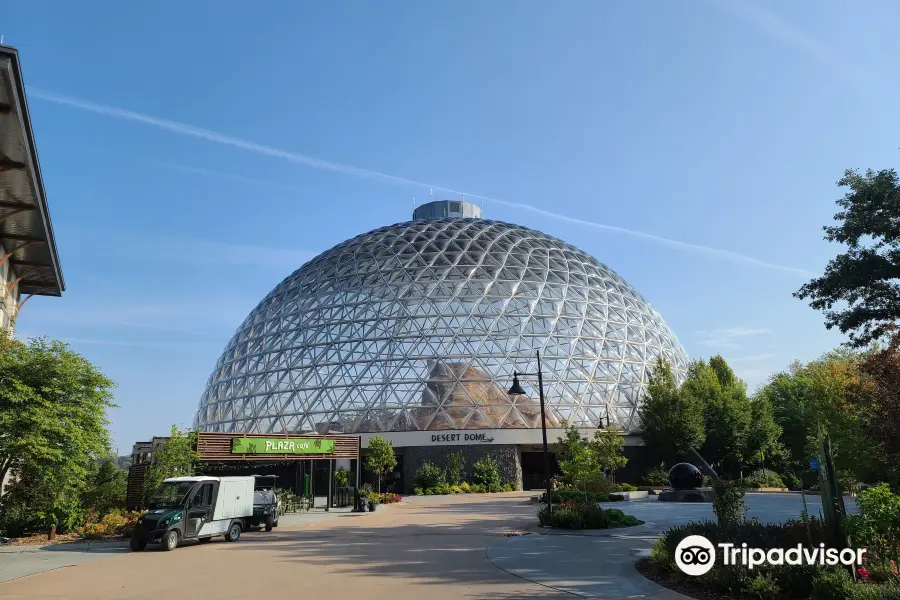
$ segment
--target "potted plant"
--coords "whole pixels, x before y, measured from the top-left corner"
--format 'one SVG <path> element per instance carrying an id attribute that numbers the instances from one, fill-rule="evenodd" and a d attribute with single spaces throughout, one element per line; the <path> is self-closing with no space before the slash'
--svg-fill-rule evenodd
<path id="1" fill-rule="evenodd" d="M 368 502 L 368 506 L 369 512 L 375 512 L 376 509 L 378 504 L 374 499 L 369 499 Z"/>

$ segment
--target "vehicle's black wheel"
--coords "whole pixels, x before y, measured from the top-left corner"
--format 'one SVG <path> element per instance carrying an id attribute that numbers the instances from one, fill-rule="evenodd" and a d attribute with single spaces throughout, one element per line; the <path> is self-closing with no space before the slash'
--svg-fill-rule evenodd
<path id="1" fill-rule="evenodd" d="M 229 542 L 237 542 L 240 538 L 242 529 L 240 523 L 235 522 L 231 524 L 225 536 L 225 540 Z"/>
<path id="2" fill-rule="evenodd" d="M 130 540 L 130 549 L 133 551 L 143 551 L 146 547 L 148 543 L 146 539 L 141 539 L 133 535 Z"/>
<path id="3" fill-rule="evenodd" d="M 199 539 L 199 543 L 203 544 L 208 543 L 212 541 L 212 539 L 211 537 L 207 537 L 205 538 L 201 538 Z"/>
<path id="4" fill-rule="evenodd" d="M 162 535 L 161 542 L 163 551 L 171 551 L 177 548 L 179 540 L 178 536 L 178 532 L 175 530 L 171 530 Z"/>
<path id="5" fill-rule="evenodd" d="M 270 515 L 266 517 L 265 522 L 265 531 L 270 532 L 273 528 L 275 524 L 274 516 Z"/>

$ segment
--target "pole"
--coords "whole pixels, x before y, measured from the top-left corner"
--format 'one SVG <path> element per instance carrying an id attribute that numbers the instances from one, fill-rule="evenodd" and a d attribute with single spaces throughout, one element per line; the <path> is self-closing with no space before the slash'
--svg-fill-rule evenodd
<path id="1" fill-rule="evenodd" d="M 330 511 L 333 501 L 333 459 L 328 459 L 328 482 L 326 502 L 326 511 Z"/>
<path id="2" fill-rule="evenodd" d="M 542 436 L 544 464 L 544 473 L 546 489 L 548 516 L 552 513 L 552 486 L 550 477 L 549 454 L 548 450 L 546 426 L 544 392 L 540 356 L 539 349 L 536 352 L 538 371 L 537 370 L 539 389 L 540 406 L 541 414 Z"/>

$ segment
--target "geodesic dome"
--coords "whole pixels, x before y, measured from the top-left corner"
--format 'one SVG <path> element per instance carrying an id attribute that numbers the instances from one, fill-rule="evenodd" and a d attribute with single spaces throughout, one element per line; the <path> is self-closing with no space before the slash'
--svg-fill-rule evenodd
<path id="1" fill-rule="evenodd" d="M 628 433 L 641 427 L 636 411 L 649 370 L 658 355 L 666 358 L 680 380 L 687 368 L 687 354 L 659 315 L 622 277 L 584 252 L 551 236 L 517 225 L 483 219 L 445 218 L 393 224 L 355 237 L 319 255 L 286 278 L 262 300 L 239 327 L 218 360 L 199 405 L 194 424 L 201 431 L 277 433 L 342 431 L 347 433 L 432 430 L 540 427 L 536 381 L 522 381 L 534 398 L 506 395 L 514 371 L 536 373 L 535 349 L 540 349 L 549 424 L 556 427 L 563 420 L 581 427 L 598 427 L 608 416 L 612 426 Z"/>

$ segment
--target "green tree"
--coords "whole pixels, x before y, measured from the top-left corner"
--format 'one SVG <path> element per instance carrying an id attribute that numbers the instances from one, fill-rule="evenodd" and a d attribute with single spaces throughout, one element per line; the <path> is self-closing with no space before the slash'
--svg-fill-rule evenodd
<path id="1" fill-rule="evenodd" d="M 780 441 L 786 454 L 784 470 L 811 483 L 815 481 L 808 467 L 810 460 L 818 455 L 818 429 L 820 425 L 831 440 L 837 470 L 852 470 L 860 481 L 870 480 L 882 464 L 876 446 L 865 432 L 865 406 L 861 404 L 859 394 L 866 389 L 866 379 L 859 367 L 859 354 L 841 349 L 806 364 L 792 363 L 787 371 L 775 374 L 758 394 L 771 402 L 775 421 L 782 430 Z"/>
<path id="2" fill-rule="evenodd" d="M 614 483 L 615 479 L 615 471 L 627 464 L 628 460 L 622 453 L 625 443 L 624 437 L 620 436 L 617 431 L 610 428 L 597 430 L 594 434 L 594 439 L 589 443 L 601 468 L 609 474 L 609 477 Z"/>
<path id="3" fill-rule="evenodd" d="M 838 182 L 838 186 L 849 188 L 837 203 L 841 210 L 833 216 L 839 224 L 824 227 L 826 240 L 845 245 L 847 249 L 829 262 L 823 275 L 813 279 L 801 287 L 793 296 L 809 301 L 812 308 L 824 311 L 826 328 L 838 327 L 841 332 L 849 335 L 850 345 L 862 347 L 883 337 L 900 319 L 900 180 L 894 168 L 877 171 L 869 170 L 863 175 L 854 170 L 847 170 Z"/>
<path id="4" fill-rule="evenodd" d="M 117 457 L 111 455 L 95 461 L 90 470 L 87 479 L 87 483 L 81 499 L 81 505 L 86 509 L 98 512 L 101 516 L 110 512 L 110 510 L 124 508 L 127 483 L 127 472 L 118 466 Z"/>
<path id="5" fill-rule="evenodd" d="M 199 457 L 196 450 L 197 442 L 197 433 L 182 429 L 172 424 L 170 435 L 153 454 L 145 482 L 145 494 L 151 494 L 166 478 L 192 476 Z"/>
<path id="6" fill-rule="evenodd" d="M 12 471 L 17 477 L 0 503 L 0 519 L 8 529 L 18 527 L 10 515 L 32 515 L 34 519 L 28 526 L 64 528 L 74 526 L 80 516 L 79 498 L 84 488 L 91 462 L 109 452 L 106 410 L 113 406 L 111 388 L 115 385 L 84 357 L 71 351 L 64 343 L 43 338 L 20 342 L 4 334 L 0 338 L 0 480 Z"/>
<path id="7" fill-rule="evenodd" d="M 765 467 L 767 459 L 774 462 L 780 458 L 783 452 L 780 443 L 780 438 L 782 434 L 782 428 L 775 422 L 774 411 L 770 399 L 763 394 L 758 393 L 750 402 L 750 421 L 744 453 L 743 462 L 747 465 Z"/>
<path id="8" fill-rule="evenodd" d="M 660 463 L 671 465 L 686 454 L 690 448 L 700 448 L 705 438 L 703 411 L 704 405 L 697 397 L 690 395 L 683 395 L 678 387 L 670 366 L 665 360 L 659 358 L 649 373 L 649 380 L 639 412 L 644 431 L 643 436 L 645 442 Z"/>
<path id="9" fill-rule="evenodd" d="M 589 443 L 574 426 L 566 424 L 564 437 L 561 441 L 565 446 L 565 451 L 558 456 L 559 467 L 568 482 L 580 490 L 586 492 L 589 485 L 599 480 L 603 475 L 595 446 Z"/>
<path id="10" fill-rule="evenodd" d="M 463 481 L 465 476 L 466 462 L 465 456 L 460 452 L 452 452 L 447 456 L 446 479 L 447 483 L 451 485 L 458 485 Z"/>
<path id="11" fill-rule="evenodd" d="M 378 483 L 378 491 L 381 492 L 382 482 L 382 478 L 394 471 L 397 463 L 396 457 L 393 450 L 392 442 L 380 436 L 373 436 L 370 440 L 368 446 L 369 453 L 366 459 L 366 467 L 376 475 Z"/>

